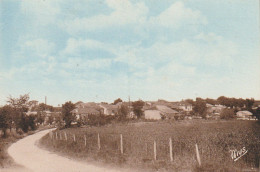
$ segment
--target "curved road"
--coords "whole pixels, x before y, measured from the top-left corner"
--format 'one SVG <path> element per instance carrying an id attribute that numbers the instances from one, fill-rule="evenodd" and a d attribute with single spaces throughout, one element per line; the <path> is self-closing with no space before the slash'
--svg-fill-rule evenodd
<path id="1" fill-rule="evenodd" d="M 25 167 L 28 171 L 43 172 L 84 172 L 118 172 L 123 170 L 110 169 L 103 167 L 99 167 L 85 163 L 79 162 L 60 156 L 39 148 L 40 147 L 37 147 L 35 143 L 42 137 L 50 131 L 53 129 L 48 129 L 50 130 L 45 130 L 32 135 L 26 137 L 11 145 L 8 150 L 9 155 L 13 158 L 16 163 Z"/>

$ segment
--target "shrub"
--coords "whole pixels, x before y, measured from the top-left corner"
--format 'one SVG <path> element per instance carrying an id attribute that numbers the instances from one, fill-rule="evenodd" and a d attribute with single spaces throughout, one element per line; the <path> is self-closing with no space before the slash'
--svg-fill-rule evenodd
<path id="1" fill-rule="evenodd" d="M 235 113 L 233 109 L 223 109 L 220 114 L 220 119 L 233 119 L 235 117 Z"/>

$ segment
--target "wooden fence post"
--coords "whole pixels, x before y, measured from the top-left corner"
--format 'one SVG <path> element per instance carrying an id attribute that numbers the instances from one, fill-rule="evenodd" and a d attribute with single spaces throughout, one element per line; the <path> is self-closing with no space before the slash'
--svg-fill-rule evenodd
<path id="1" fill-rule="evenodd" d="M 75 143 L 76 142 L 76 138 L 74 133 L 73 135 L 73 139 Z"/>
<path id="2" fill-rule="evenodd" d="M 148 154 L 148 145 L 146 141 L 145 145 L 146 151 L 146 157 Z"/>
<path id="3" fill-rule="evenodd" d="M 172 139 L 170 137 L 169 141 L 170 153 L 170 160 L 172 163 L 173 159 L 172 148 Z"/>
<path id="4" fill-rule="evenodd" d="M 58 138 L 57 132 L 56 131 L 56 141 Z"/>
<path id="5" fill-rule="evenodd" d="M 100 137 L 98 132 L 98 141 L 97 139 L 98 143 L 98 150 L 102 149 L 101 148 L 100 143 Z"/>
<path id="6" fill-rule="evenodd" d="M 60 132 L 60 140 L 62 140 L 62 134 Z"/>
<path id="7" fill-rule="evenodd" d="M 196 151 L 196 155 L 198 163 L 199 163 L 199 166 L 201 166 L 201 161 L 199 152 L 198 147 L 198 146 L 199 145 L 195 144 Z"/>
<path id="8" fill-rule="evenodd" d="M 156 141 L 154 141 L 154 160 L 158 159 L 157 158 L 157 154 L 156 145 Z"/>
<path id="9" fill-rule="evenodd" d="M 67 141 L 67 136 L 66 132 L 64 132 L 64 136 L 66 141 Z"/>
<path id="10" fill-rule="evenodd" d="M 120 146 L 121 154 L 123 154 L 123 138 L 121 133 L 120 135 Z"/>
<path id="11" fill-rule="evenodd" d="M 87 145 L 86 142 L 86 135 L 84 135 L 84 139 L 85 147 Z"/>
<path id="12" fill-rule="evenodd" d="M 49 136 L 52 140 L 53 136 L 53 133 L 51 132 L 53 131 L 49 132 Z"/>

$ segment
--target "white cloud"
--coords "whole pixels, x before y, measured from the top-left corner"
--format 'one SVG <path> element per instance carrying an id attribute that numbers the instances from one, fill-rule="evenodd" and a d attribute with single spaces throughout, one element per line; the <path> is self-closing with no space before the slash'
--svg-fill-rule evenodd
<path id="1" fill-rule="evenodd" d="M 107 45 L 104 44 L 104 43 L 94 40 L 88 39 L 82 40 L 84 39 L 79 39 L 69 38 L 67 42 L 66 46 L 64 50 L 61 51 L 62 55 L 69 55 L 76 54 L 80 53 L 81 50 L 92 49 L 99 49 L 108 50 L 112 51 L 111 46 Z"/>
<path id="2" fill-rule="evenodd" d="M 207 20 L 206 17 L 203 16 L 200 11 L 196 10 L 193 10 L 189 8 L 185 7 L 183 3 L 179 1 L 174 3 L 167 9 L 157 16 L 151 18 L 150 21 L 153 25 L 157 25 L 168 28 L 178 28 L 183 25 L 181 24 L 187 24 L 185 23 L 196 25 L 207 24 Z"/>
<path id="3" fill-rule="evenodd" d="M 127 24 L 139 24 L 145 22 L 147 13 L 148 13 L 148 9 L 145 5 L 144 3 L 140 3 L 132 4 L 130 1 L 126 0 L 119 1 L 111 0 L 107 0 L 106 3 L 113 11 L 108 15 L 100 14 L 92 17 L 78 18 L 71 20 L 66 21 L 61 23 L 60 25 L 64 27 L 68 32 L 72 34 L 81 31 L 94 31 L 98 29 L 102 29 L 107 27 L 116 26 L 123 26 Z"/>
<path id="4" fill-rule="evenodd" d="M 33 40 L 28 40 L 24 42 L 21 46 L 21 53 L 25 54 L 23 55 L 25 56 L 32 55 L 40 57 L 46 57 L 50 55 L 55 49 L 55 44 L 45 39 L 35 39 Z"/>
<path id="5" fill-rule="evenodd" d="M 58 0 L 41 0 L 37 1 L 29 0 L 23 0 L 25 1 L 21 1 L 21 11 L 26 15 L 32 19 L 33 19 L 35 24 L 45 26 L 43 25 L 47 25 L 51 23 L 55 23 L 56 17 L 60 12 L 59 3 L 62 1 Z"/>
<path id="6" fill-rule="evenodd" d="M 68 20 L 59 24 L 71 34 L 75 34 L 79 32 L 94 31 L 98 29 L 102 29 L 112 27 L 131 26 L 135 31 L 140 32 L 144 35 L 143 29 L 147 28 L 152 29 L 155 27 L 172 28 L 176 29 L 184 25 L 202 25 L 207 24 L 207 20 L 205 16 L 202 15 L 200 11 L 191 9 L 186 7 L 182 2 L 177 2 L 173 3 L 170 7 L 166 9 L 158 15 L 153 17 L 148 17 L 149 8 L 143 3 L 133 3 L 127 0 L 118 1 L 116 0 L 107 0 L 106 2 L 107 6 L 113 10 L 109 15 L 101 14 L 90 17 L 77 18 Z"/>

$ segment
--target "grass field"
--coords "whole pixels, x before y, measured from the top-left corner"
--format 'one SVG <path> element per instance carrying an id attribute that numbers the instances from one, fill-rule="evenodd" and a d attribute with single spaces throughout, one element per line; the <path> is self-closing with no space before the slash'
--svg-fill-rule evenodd
<path id="1" fill-rule="evenodd" d="M 57 130 L 58 139 L 56 139 L 56 132 L 53 133 L 53 140 L 48 134 L 41 139 L 41 144 L 50 149 L 78 159 L 91 159 L 95 161 L 99 161 L 110 164 L 121 165 L 148 170 L 175 171 L 239 171 L 256 169 L 259 165 L 260 143 L 260 126 L 258 122 L 254 121 L 216 121 L 194 120 L 192 121 L 170 122 L 144 122 L 125 124 L 116 124 L 100 127 L 73 128 L 61 130 Z M 244 147 L 248 151 L 245 155 L 235 162 L 231 158 L 231 154 L 230 150 L 239 150 Z M 173 151 L 173 162 L 170 161 L 169 146 L 169 138 L 172 138 Z M 201 161 L 201 166 L 199 166 L 196 157 L 195 148 L 195 144 L 198 145 Z M 124 153 L 120 154 L 120 133 L 123 137 L 123 147 Z M 156 162 L 154 159 L 154 142 L 156 140 L 157 158 Z M 98 132 L 100 137 L 100 151 L 98 148 Z M 65 132 L 67 136 L 67 142 L 64 136 Z M 73 134 L 76 140 L 74 143 Z M 86 137 L 86 147 L 84 137 Z"/>

